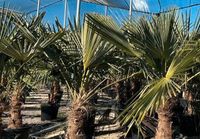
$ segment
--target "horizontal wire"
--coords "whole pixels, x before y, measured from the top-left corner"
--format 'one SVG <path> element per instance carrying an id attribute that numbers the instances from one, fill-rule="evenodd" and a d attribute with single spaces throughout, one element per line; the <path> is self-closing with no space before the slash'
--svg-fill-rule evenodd
<path id="1" fill-rule="evenodd" d="M 156 14 L 162 13 L 166 13 L 171 12 L 175 10 L 176 11 L 190 8 L 200 6 L 200 3 L 195 3 L 197 4 L 193 4 L 186 6 L 180 7 L 173 10 L 168 10 L 159 12 Z"/>
<path id="2" fill-rule="evenodd" d="M 195 3 L 197 4 L 193 4 L 186 6 L 180 7 L 172 10 L 168 10 L 156 12 L 151 12 L 145 11 L 134 9 L 131 11 L 134 12 L 143 14 L 154 15 L 158 15 L 162 13 L 168 13 L 173 11 L 177 11 L 190 8 L 200 6 L 200 3 Z M 39 9 L 43 9 L 58 3 L 64 0 L 59 0 L 54 2 L 53 2 L 49 4 L 43 6 Z M 28 14 L 32 13 L 38 10 L 32 10 L 34 11 L 30 11 L 26 14 Z M 107 5 L 105 6 L 112 7 L 116 8 L 118 7 L 112 6 Z M 105 4 L 99 3 L 97 4 L 99 5 L 103 5 Z M 84 2 L 89 3 L 91 2 L 87 2 L 86 1 Z M 119 8 L 122 9 L 124 8 Z M 125 10 L 127 10 L 126 8 Z"/>
<path id="3" fill-rule="evenodd" d="M 43 6 L 42 5 L 40 9 L 43 9 L 49 7 L 62 1 L 64 0 L 58 0 L 56 1 L 51 3 Z M 27 12 L 27 14 L 30 14 L 37 11 L 38 10 L 34 10 Z"/>

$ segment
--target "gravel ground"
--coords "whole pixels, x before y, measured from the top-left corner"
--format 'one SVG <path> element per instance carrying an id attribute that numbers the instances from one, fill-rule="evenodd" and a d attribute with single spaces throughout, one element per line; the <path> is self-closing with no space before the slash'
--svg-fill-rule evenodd
<path id="1" fill-rule="evenodd" d="M 41 89 L 40 90 L 38 93 L 32 92 L 31 91 L 30 96 L 27 97 L 26 102 L 23 106 L 22 108 L 23 124 L 27 124 L 32 127 L 31 129 L 31 133 L 33 133 L 41 130 L 48 127 L 53 124 L 55 124 L 55 122 L 49 121 L 41 121 L 40 115 L 41 117 L 41 112 L 40 107 L 41 103 L 43 103 L 47 102 L 49 90 Z M 96 128 L 95 139 L 119 139 L 124 134 L 121 131 L 119 123 L 112 124 L 110 123 L 102 125 L 101 126 L 101 122 Z M 63 118 L 66 117 L 67 112 L 69 109 L 70 108 L 66 107 L 68 99 L 68 95 L 64 95 L 62 99 L 61 106 L 59 109 L 58 116 L 59 118 Z M 107 99 L 112 108 L 113 102 L 109 100 L 111 100 L 113 99 L 106 95 L 104 95 L 103 98 L 99 99 L 99 101 L 100 105 L 104 103 L 106 103 L 101 100 Z M 5 112 L 5 114 L 3 117 L 3 123 L 5 127 L 8 122 L 8 112 Z M 98 121 L 98 117 L 96 121 L 97 123 Z M 99 117 L 101 115 L 100 113 Z"/>

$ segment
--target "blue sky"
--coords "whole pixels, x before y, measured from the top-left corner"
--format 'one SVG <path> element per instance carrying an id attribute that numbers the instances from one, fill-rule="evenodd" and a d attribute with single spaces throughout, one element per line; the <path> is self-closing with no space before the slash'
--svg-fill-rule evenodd
<path id="1" fill-rule="evenodd" d="M 45 22 L 54 23 L 56 16 L 60 21 L 62 24 L 63 22 L 64 0 L 60 2 L 41 10 L 42 11 L 46 11 Z M 22 11 L 27 11 L 36 10 L 37 0 L 0 0 L 0 5 L 2 5 L 4 1 L 5 2 L 9 3 L 11 6 Z M 133 0 L 134 8 L 138 10 L 144 10 L 152 12 L 157 12 L 159 11 L 159 7 L 158 0 Z M 162 10 L 165 10 L 170 7 L 180 7 L 189 5 L 191 1 L 192 4 L 195 4 L 200 3 L 200 0 L 165 0 L 160 0 L 161 4 Z M 99 14 L 104 14 L 104 11 L 105 7 L 100 5 L 93 4 L 84 2 L 82 2 L 81 5 L 81 17 L 83 17 L 85 13 L 94 12 L 101 13 Z M 118 9 L 114 8 L 109 8 L 108 14 L 114 17 L 118 21 L 128 17 L 128 11 Z M 68 19 L 69 17 L 72 21 L 73 20 L 75 15 L 76 9 L 76 0 L 68 0 Z M 192 19 L 194 20 L 197 14 L 197 12 L 200 8 L 200 6 L 192 8 Z M 44 3 L 43 4 L 47 2 L 54 1 L 52 0 L 42 0 L 40 1 Z M 137 14 L 133 12 L 133 16 L 137 16 L 142 14 Z M 186 10 L 182 10 L 183 13 Z M 126 1 L 129 2 L 129 0 Z"/>
<path id="2" fill-rule="evenodd" d="M 64 4 L 65 3 L 62 2 L 58 3 L 45 9 L 46 13 L 46 15 L 45 20 L 52 23 L 52 21 L 53 23 L 56 16 L 57 16 L 59 20 L 63 23 L 63 16 Z M 143 9 L 153 12 L 158 12 L 160 9 L 157 0 L 133 0 L 134 6 L 136 9 L 141 10 L 145 10 Z M 82 18 L 84 14 L 90 12 L 95 12 L 99 13 L 104 14 L 104 6 L 94 4 L 83 2 L 82 1 L 81 8 L 81 16 Z M 190 0 L 160 0 L 161 2 L 161 4 L 162 10 L 167 9 L 170 7 L 179 7 L 186 6 L 190 4 Z M 128 11 L 114 8 L 109 8 L 109 10 L 108 14 L 112 16 L 118 17 L 121 19 L 117 19 L 115 20 L 120 20 L 123 18 L 127 18 L 128 16 Z M 76 7 L 76 0 L 68 0 L 68 6 L 69 10 L 68 14 L 68 18 L 73 19 L 75 15 Z M 196 16 L 198 11 L 200 8 L 200 6 L 198 6 L 192 8 L 192 19 L 195 19 Z M 191 0 L 192 5 L 193 4 L 200 3 L 200 1 L 198 0 Z M 182 10 L 182 12 L 185 12 L 187 10 Z M 138 15 L 135 13 L 133 13 L 133 15 Z"/>

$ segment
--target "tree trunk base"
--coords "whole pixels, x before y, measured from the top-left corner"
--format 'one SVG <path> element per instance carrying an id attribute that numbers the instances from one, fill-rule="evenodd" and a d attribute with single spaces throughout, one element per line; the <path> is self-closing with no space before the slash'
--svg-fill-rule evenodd
<path id="1" fill-rule="evenodd" d="M 3 108 L 3 106 L 0 106 L 0 139 L 1 139 L 2 131 L 3 133 L 2 120 Z"/>
<path id="2" fill-rule="evenodd" d="M 13 129 L 22 127 L 22 120 L 21 109 L 21 105 L 20 98 L 17 94 L 13 94 L 12 98 L 11 99 L 11 107 L 10 114 L 11 116 L 9 120 L 8 128 L 9 128 Z"/>
<path id="3" fill-rule="evenodd" d="M 172 132 L 173 134 L 172 127 L 172 123 L 171 119 L 167 113 L 159 113 L 158 116 L 159 121 L 158 119 L 158 125 L 156 134 L 155 139 L 172 139 Z"/>
<path id="4" fill-rule="evenodd" d="M 76 102 L 72 104 L 70 112 L 68 112 L 68 116 L 67 131 L 65 138 L 66 139 L 91 139 L 93 135 L 94 127 L 94 116 L 95 115 L 91 114 L 95 112 L 90 110 L 92 109 L 90 108 L 88 103 L 83 105 L 79 105 L 81 104 L 81 100 L 80 102 Z"/>
<path id="5" fill-rule="evenodd" d="M 155 139 L 172 139 L 173 137 L 172 118 L 174 114 L 174 110 L 176 107 L 178 103 L 178 99 L 176 98 L 171 98 L 166 101 L 165 105 L 160 107 L 157 113 L 158 115 L 158 123 Z"/>
<path id="6" fill-rule="evenodd" d="M 73 104 L 72 105 L 71 109 L 68 113 L 68 120 L 67 133 L 65 138 L 68 139 L 86 139 L 86 136 L 84 130 L 84 125 L 87 120 L 87 113 L 86 109 L 81 108 L 84 107 L 79 104 L 82 102 L 78 102 Z"/>

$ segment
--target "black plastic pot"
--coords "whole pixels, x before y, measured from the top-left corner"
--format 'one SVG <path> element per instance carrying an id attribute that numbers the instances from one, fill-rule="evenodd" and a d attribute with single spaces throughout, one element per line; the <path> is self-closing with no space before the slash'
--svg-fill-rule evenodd
<path id="1" fill-rule="evenodd" d="M 58 108 L 59 110 L 59 105 L 57 104 L 52 104 L 44 103 L 46 104 L 41 104 L 41 119 L 42 121 L 47 120 L 53 120 L 57 118 Z"/>
<path id="2" fill-rule="evenodd" d="M 27 126 L 25 127 L 23 127 L 15 129 L 10 129 L 8 128 L 3 131 L 2 135 L 2 139 L 28 139 L 29 137 L 29 129 L 32 127 Z"/>
<path id="3" fill-rule="evenodd" d="M 92 139 L 94 134 L 95 128 L 95 116 L 96 110 L 95 109 L 91 109 L 90 114 L 87 118 L 87 121 L 84 127 L 84 128 L 86 139 Z"/>

